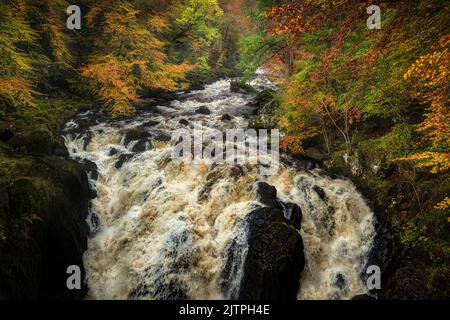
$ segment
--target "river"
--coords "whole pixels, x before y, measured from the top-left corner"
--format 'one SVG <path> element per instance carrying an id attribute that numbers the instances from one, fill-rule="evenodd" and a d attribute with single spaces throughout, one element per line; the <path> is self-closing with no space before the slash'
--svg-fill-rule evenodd
<path id="1" fill-rule="evenodd" d="M 247 114 L 252 112 L 254 95 L 230 92 L 230 79 L 225 79 L 209 85 L 203 90 L 180 94 L 174 100 L 137 113 L 133 118 L 113 120 L 100 117 L 95 123 L 96 112 L 90 111 L 80 114 L 66 124 L 64 136 L 71 157 L 81 161 L 88 160 L 96 165 L 98 174 L 90 173 L 90 184 L 98 195 L 91 203 L 91 213 L 88 219 L 92 232 L 84 258 L 89 290 L 87 299 L 169 299 L 182 297 L 192 299 L 229 299 L 229 292 L 223 292 L 219 284 L 220 276 L 226 262 L 224 255 L 232 239 L 239 239 L 241 260 L 245 259 L 247 230 L 240 224 L 256 201 L 253 187 L 259 180 L 276 187 L 279 200 L 298 204 L 304 214 L 300 232 L 303 239 L 306 265 L 302 273 L 298 299 L 346 299 L 369 292 L 361 278 L 375 237 L 374 214 L 350 180 L 327 176 L 320 168 L 302 169 L 282 161 L 278 173 L 264 177 L 256 166 L 248 165 L 239 166 L 240 174 L 236 176 L 236 166 L 188 163 L 170 160 L 175 143 L 169 141 L 172 131 L 181 128 L 192 130 L 194 121 L 201 121 L 205 130 L 216 129 L 244 128 L 248 126 Z M 272 85 L 261 73 L 252 84 L 259 89 Z M 209 109 L 211 114 L 197 113 L 200 107 Z M 240 283 L 238 277 L 230 286 L 238 287 Z"/>

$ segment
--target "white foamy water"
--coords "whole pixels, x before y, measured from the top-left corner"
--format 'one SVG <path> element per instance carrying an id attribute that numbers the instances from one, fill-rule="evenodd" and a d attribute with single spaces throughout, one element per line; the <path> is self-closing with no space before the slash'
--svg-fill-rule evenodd
<path id="1" fill-rule="evenodd" d="M 375 237 L 373 214 L 351 182 L 346 180 L 329 178 L 318 170 L 304 171 L 282 165 L 277 174 L 267 177 L 261 175 L 256 165 L 231 166 L 184 163 L 171 160 L 172 142 L 157 141 L 160 134 L 168 134 L 184 126 L 192 131 L 192 122 L 202 120 L 205 130 L 247 127 L 244 115 L 253 109 L 248 104 L 254 96 L 229 92 L 229 80 L 222 80 L 208 86 L 203 90 L 181 95 L 179 100 L 146 113 L 139 113 L 131 120 L 101 122 L 90 127 L 92 138 L 85 148 L 86 134 L 76 133 L 79 123 L 94 115 L 87 113 L 67 123 L 65 139 L 71 157 L 90 160 L 98 166 L 99 178 L 90 182 L 97 192 L 97 198 L 91 201 L 92 211 L 99 219 L 98 226 L 91 224 L 95 229 L 90 238 L 84 258 L 89 288 L 88 299 L 228 299 L 231 292 L 222 292 L 219 285 L 226 258 L 225 253 L 232 239 L 237 239 L 241 252 L 233 268 L 238 272 L 229 286 L 232 292 L 237 291 L 240 283 L 240 268 L 245 258 L 246 229 L 240 223 L 250 211 L 255 201 L 253 187 L 256 181 L 265 181 L 276 187 L 280 200 L 298 204 L 304 212 L 301 233 L 305 246 L 306 266 L 301 277 L 298 299 L 344 299 L 368 292 L 359 276 Z M 125 146 L 124 132 L 134 128 L 145 128 L 153 147 L 140 152 L 131 152 L 138 141 L 132 141 Z M 211 111 L 210 115 L 194 113 L 200 106 L 205 106 Z M 262 78 L 252 84 L 266 86 L 271 83 Z M 123 155 L 130 155 L 121 167 L 116 164 Z M 231 122 L 220 119 L 224 113 L 231 115 Z M 180 125 L 180 119 L 188 120 L 189 124 Z M 156 123 L 146 125 L 151 120 Z"/>

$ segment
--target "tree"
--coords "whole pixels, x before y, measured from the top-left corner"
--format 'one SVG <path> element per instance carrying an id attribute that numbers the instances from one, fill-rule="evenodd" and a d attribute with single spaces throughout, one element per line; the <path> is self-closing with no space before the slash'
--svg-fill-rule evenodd
<path id="1" fill-rule="evenodd" d="M 136 99 L 138 90 L 146 87 L 160 89 L 173 90 L 184 87 L 181 81 L 187 72 L 194 67 L 185 61 L 179 64 L 168 63 L 165 51 L 166 42 L 157 35 L 168 27 L 169 22 L 160 17 L 156 17 L 147 11 L 138 10 L 130 1 L 122 0 L 117 0 L 112 3 L 108 1 L 98 1 L 92 2 L 87 17 L 87 21 L 91 34 L 93 47 L 89 56 L 87 65 L 82 68 L 82 73 L 94 81 L 92 90 L 97 93 L 106 104 L 113 116 L 117 116 L 130 113 L 133 109 L 130 101 Z"/>
<path id="2" fill-rule="evenodd" d="M 431 173 L 447 172 L 450 167 L 450 107 L 448 102 L 450 93 L 449 87 L 450 73 L 450 33 L 441 37 L 437 45 L 433 47 L 434 51 L 430 53 L 420 56 L 407 70 L 404 75 L 405 80 L 412 79 L 417 90 L 415 94 L 420 99 L 429 106 L 425 115 L 425 119 L 417 126 L 419 132 L 423 134 L 422 142 L 428 150 L 416 153 L 397 160 L 411 160 L 415 162 L 419 168 L 429 168 Z M 442 209 L 450 206 L 447 196 L 446 198 L 436 206 Z"/>
<path id="3" fill-rule="evenodd" d="M 24 8 L 24 2 L 10 1 L 12 2 L 0 3 L 0 101 L 1 105 L 0 114 L 4 112 L 8 106 L 15 108 L 22 106 L 31 106 L 35 105 L 33 94 L 33 83 L 32 78 L 35 73 L 32 65 L 32 61 L 27 53 L 27 48 L 34 45 L 37 40 L 37 34 L 23 18 Z"/>

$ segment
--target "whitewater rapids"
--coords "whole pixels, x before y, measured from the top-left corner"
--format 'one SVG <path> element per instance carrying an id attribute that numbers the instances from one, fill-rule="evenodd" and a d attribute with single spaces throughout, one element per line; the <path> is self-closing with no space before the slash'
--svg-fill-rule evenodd
<path id="1" fill-rule="evenodd" d="M 245 115 L 252 111 L 250 104 L 254 96 L 229 92 L 230 80 L 222 80 L 207 86 L 204 90 L 181 94 L 178 99 L 149 111 L 139 113 L 131 119 L 113 121 L 101 120 L 82 133 L 76 128 L 96 115 L 92 111 L 79 115 L 66 124 L 64 137 L 71 156 L 80 161 L 85 159 L 97 164 L 98 179 L 89 179 L 98 196 L 91 201 L 91 213 L 88 219 L 92 232 L 84 258 L 89 290 L 87 299 L 228 299 L 230 297 L 219 288 L 220 276 L 226 262 L 226 251 L 231 239 L 238 239 L 242 244 L 241 260 L 234 262 L 241 265 L 246 253 L 245 242 L 247 230 L 240 224 L 255 203 L 254 183 L 264 181 L 276 187 L 280 200 L 298 204 L 304 213 L 300 232 L 304 242 L 306 266 L 302 274 L 298 299 L 346 299 L 369 292 L 361 277 L 375 238 L 374 215 L 350 180 L 329 177 L 319 169 L 307 171 L 281 164 L 277 174 L 270 176 L 261 176 L 257 166 L 246 165 L 240 166 L 196 164 L 170 160 L 174 143 L 160 138 L 181 127 L 180 120 L 191 130 L 193 121 L 201 121 L 206 129 L 247 128 L 248 122 Z M 124 133 L 135 128 L 144 128 L 149 134 L 150 143 L 140 152 L 132 152 L 138 141 L 125 142 Z M 252 84 L 259 88 L 270 87 L 270 83 L 261 76 Z M 211 111 L 210 115 L 195 113 L 203 105 Z M 228 122 L 222 119 L 224 113 L 232 117 Z M 116 165 L 122 156 L 123 166 Z M 230 285 L 237 289 L 239 281 Z"/>

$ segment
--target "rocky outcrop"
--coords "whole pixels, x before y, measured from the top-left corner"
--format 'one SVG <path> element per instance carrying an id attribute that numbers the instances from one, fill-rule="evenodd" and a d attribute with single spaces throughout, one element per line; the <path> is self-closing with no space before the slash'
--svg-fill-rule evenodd
<path id="1" fill-rule="evenodd" d="M 82 256 L 87 244 L 88 227 L 87 222 L 89 200 L 96 195 L 89 187 L 88 179 L 85 169 L 95 178 L 97 174 L 96 165 L 87 161 L 81 164 L 68 159 L 68 152 L 60 133 L 64 119 L 71 116 L 76 110 L 65 105 L 58 110 L 59 103 L 49 99 L 48 108 L 52 111 L 44 112 L 45 106 L 40 109 L 44 115 L 34 118 L 11 117 L 8 121 L 0 121 L 0 146 L 6 146 L 0 149 L 0 299 L 82 299 L 86 291 L 85 283 L 81 280 L 81 289 L 69 290 L 66 285 L 68 275 L 67 268 L 72 265 L 80 266 L 82 278 L 84 274 Z M 83 128 L 73 128 L 73 134 L 86 133 Z"/>
<path id="2" fill-rule="evenodd" d="M 264 299 L 275 300 L 296 299 L 299 288 L 300 278 L 305 263 L 305 259 L 303 253 L 303 243 L 300 234 L 284 218 L 281 211 L 274 208 L 265 207 L 257 209 L 250 213 L 247 219 L 248 227 L 249 225 L 248 244 L 249 248 L 243 269 L 243 275 L 237 299 Z"/>
<path id="3" fill-rule="evenodd" d="M 287 207 L 294 208 L 294 204 L 281 203 L 276 197 L 276 188 L 265 183 L 258 183 L 255 188 L 258 201 L 267 207 L 256 206 L 254 210 L 248 214 L 243 222 L 247 231 L 246 245 L 239 244 L 239 239 L 232 240 L 227 253 L 228 259 L 222 274 L 221 286 L 226 296 L 232 299 L 244 299 L 249 300 L 260 299 L 277 300 L 296 299 L 299 288 L 301 273 L 305 264 L 302 239 L 296 228 L 301 223 L 301 214 L 296 209 L 299 219 L 294 223 L 285 218 L 282 208 Z M 241 258 L 245 251 L 245 259 Z M 237 288 L 232 287 L 238 282 Z M 238 267 L 239 263 L 243 266 Z"/>
<path id="4" fill-rule="evenodd" d="M 85 294 L 86 288 L 83 282 L 81 290 L 69 290 L 66 285 L 68 265 L 78 265 L 84 275 L 82 256 L 87 244 L 88 227 L 85 221 L 88 214 L 88 202 L 91 195 L 86 174 L 79 164 L 71 160 L 65 160 L 52 156 L 30 157 L 18 154 L 7 158 L 0 155 L 1 168 L 0 191 L 0 297 L 8 299 L 81 299 Z"/>
<path id="5" fill-rule="evenodd" d="M 283 214 L 284 218 L 288 220 L 297 230 L 300 230 L 302 218 L 302 212 L 300 208 L 297 204 L 291 203 L 285 203 L 277 199 L 277 192 L 276 188 L 264 182 L 258 182 L 255 186 L 256 196 L 256 200 L 261 203 L 269 207 L 274 208 L 280 210 Z"/>

